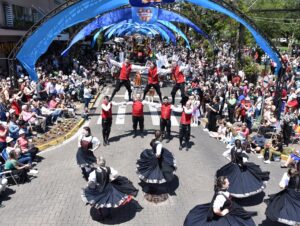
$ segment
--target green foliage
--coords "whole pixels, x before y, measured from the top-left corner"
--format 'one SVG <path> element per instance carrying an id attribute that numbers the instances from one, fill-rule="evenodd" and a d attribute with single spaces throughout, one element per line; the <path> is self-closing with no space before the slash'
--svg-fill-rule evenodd
<path id="1" fill-rule="evenodd" d="M 247 80 L 252 83 L 255 84 L 256 84 L 258 75 L 260 72 L 259 65 L 255 63 L 251 57 L 247 56 L 244 59 L 244 65 L 243 69 Z"/>
<path id="2" fill-rule="evenodd" d="M 253 12 L 250 10 L 261 9 L 293 9 L 300 8 L 300 0 L 260 0 L 256 1 L 250 0 L 226 0 L 224 1 L 235 6 L 256 23 L 257 27 L 271 39 L 276 41 L 280 38 L 285 38 L 289 41 L 292 40 L 297 43 L 300 38 L 300 11 L 292 12 L 267 12 L 261 13 L 257 12 Z M 176 8 L 178 12 L 192 21 L 211 36 L 214 36 L 216 41 L 229 41 L 234 44 L 237 38 L 238 28 L 239 24 L 234 20 L 227 16 L 214 11 L 208 10 L 192 4 L 186 3 L 179 3 Z M 243 38 L 243 44 L 254 46 L 255 42 L 250 32 L 246 31 Z M 204 39 L 193 31 L 188 31 L 187 34 L 189 37 L 193 37 L 199 40 Z M 183 31 L 187 31 L 186 26 L 182 25 L 180 27 Z M 280 44 L 279 42 L 274 44 Z"/>

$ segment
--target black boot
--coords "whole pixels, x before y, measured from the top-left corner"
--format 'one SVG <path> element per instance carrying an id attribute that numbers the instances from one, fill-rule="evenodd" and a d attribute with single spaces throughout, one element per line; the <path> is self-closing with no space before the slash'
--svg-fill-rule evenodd
<path id="1" fill-rule="evenodd" d="M 134 132 L 133 138 L 136 138 L 137 134 L 137 131 L 135 129 Z"/>

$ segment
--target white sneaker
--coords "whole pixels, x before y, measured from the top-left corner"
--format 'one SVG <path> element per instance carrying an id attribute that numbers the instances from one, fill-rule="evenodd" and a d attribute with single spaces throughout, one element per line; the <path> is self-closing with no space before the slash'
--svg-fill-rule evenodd
<path id="1" fill-rule="evenodd" d="M 258 155 L 257 158 L 260 159 L 264 157 L 262 155 Z"/>
<path id="2" fill-rule="evenodd" d="M 204 132 L 208 132 L 209 130 L 206 128 L 203 129 Z"/>
<path id="3" fill-rule="evenodd" d="M 269 160 L 265 160 L 264 163 L 269 164 L 272 162 Z"/>
<path id="4" fill-rule="evenodd" d="M 38 170 L 32 169 L 27 173 L 32 174 L 38 174 Z"/>

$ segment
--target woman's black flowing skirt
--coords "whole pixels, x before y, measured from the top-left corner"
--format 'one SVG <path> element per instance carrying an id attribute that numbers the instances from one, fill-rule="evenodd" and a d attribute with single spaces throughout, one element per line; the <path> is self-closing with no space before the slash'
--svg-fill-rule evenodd
<path id="1" fill-rule="evenodd" d="M 211 208 L 211 203 L 206 204 L 198 205 L 191 210 L 188 214 L 184 222 L 184 226 L 255 226 L 255 224 L 251 217 L 255 215 L 255 213 L 246 211 L 241 207 L 234 203 L 233 202 L 233 206 L 228 214 L 222 217 L 219 217 L 215 215 L 212 219 L 208 220 L 208 215 L 210 214 Z"/>
<path id="2" fill-rule="evenodd" d="M 242 167 L 237 164 L 230 162 L 218 170 L 215 177 L 225 176 L 229 179 L 230 185 L 228 190 L 233 197 L 239 198 L 248 197 L 262 192 L 265 188 L 266 181 L 269 180 L 269 172 L 262 172 L 259 166 L 253 163 L 245 163 Z"/>
<path id="3" fill-rule="evenodd" d="M 77 155 L 76 153 L 77 164 L 81 166 L 87 166 L 91 165 L 97 161 L 95 156 L 93 152 L 89 150 L 85 150 L 81 148 L 78 148 Z"/>
<path id="4" fill-rule="evenodd" d="M 116 208 L 123 204 L 127 199 L 128 201 L 129 196 L 136 196 L 138 191 L 133 185 L 131 181 L 129 181 L 126 177 L 118 176 L 114 181 L 110 182 L 105 186 L 103 190 L 100 190 L 99 186 L 94 189 L 87 187 L 83 189 L 82 188 L 82 192 L 81 196 L 83 201 L 93 206 L 98 209 L 99 208 Z"/>
<path id="5" fill-rule="evenodd" d="M 135 188 L 132 183 L 128 178 L 122 176 L 118 176 L 116 179 L 111 182 L 114 188 L 123 193 L 129 195 L 136 197 L 138 192 L 138 189 Z"/>
<path id="6" fill-rule="evenodd" d="M 298 192 L 293 189 L 286 189 L 270 197 L 269 203 L 266 210 L 266 215 L 269 219 L 273 221 L 277 221 L 288 225 L 293 225 L 300 224 L 300 192 Z"/>
<path id="7" fill-rule="evenodd" d="M 142 152 L 140 156 L 140 158 L 137 162 L 137 173 L 140 179 L 145 182 L 147 183 L 154 184 L 160 184 L 172 181 L 174 177 L 174 172 L 176 168 L 176 162 L 171 152 L 166 149 L 163 148 L 161 155 L 162 156 L 158 159 L 151 149 L 147 149 Z"/>

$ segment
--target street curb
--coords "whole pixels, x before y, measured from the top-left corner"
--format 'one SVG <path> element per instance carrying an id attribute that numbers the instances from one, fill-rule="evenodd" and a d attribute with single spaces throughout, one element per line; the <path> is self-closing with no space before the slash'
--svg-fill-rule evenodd
<path id="1" fill-rule="evenodd" d="M 77 133 L 77 132 L 84 123 L 85 121 L 85 119 L 81 119 L 69 132 L 62 137 L 57 138 L 46 143 L 42 145 L 37 146 L 37 149 L 38 147 L 39 151 L 43 151 L 53 146 L 59 145 L 60 144 L 64 142 L 70 138 L 75 134 Z M 89 106 L 89 109 L 93 108 L 104 87 L 103 86 L 100 90 L 95 96 L 93 100 L 91 100 L 91 102 Z"/>
<path id="2" fill-rule="evenodd" d="M 289 156 L 282 154 L 281 156 L 281 160 L 287 161 L 285 160 L 287 160 Z M 199 124 L 203 127 L 202 125 L 206 123 L 202 118 L 200 121 L 201 123 Z"/>

